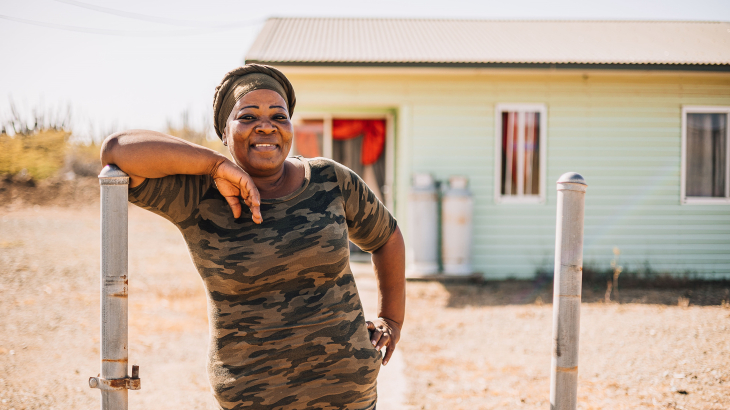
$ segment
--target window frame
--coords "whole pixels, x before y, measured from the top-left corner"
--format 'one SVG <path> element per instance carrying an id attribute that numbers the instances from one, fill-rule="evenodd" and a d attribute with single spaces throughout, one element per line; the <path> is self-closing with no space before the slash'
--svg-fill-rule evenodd
<path id="1" fill-rule="evenodd" d="M 495 160 L 494 177 L 494 200 L 496 204 L 544 204 L 546 201 L 546 189 L 545 185 L 547 168 L 546 164 L 547 154 L 547 106 L 543 103 L 500 103 L 495 105 L 495 130 L 494 134 L 495 144 L 495 151 L 494 156 Z M 540 163 L 539 172 L 539 194 L 535 195 L 501 195 L 501 188 L 502 156 L 502 113 L 506 111 L 527 112 L 538 112 L 540 115 L 539 128 L 539 145 L 540 149 L 539 156 Z"/>
<path id="2" fill-rule="evenodd" d="M 692 106 L 682 106 L 681 115 L 681 170 L 680 193 L 680 203 L 684 205 L 713 205 L 730 204 L 730 106 Z M 691 113 L 708 114 L 723 113 L 727 115 L 726 126 L 726 156 L 725 197 L 689 197 L 686 195 L 687 171 L 687 114 Z"/>

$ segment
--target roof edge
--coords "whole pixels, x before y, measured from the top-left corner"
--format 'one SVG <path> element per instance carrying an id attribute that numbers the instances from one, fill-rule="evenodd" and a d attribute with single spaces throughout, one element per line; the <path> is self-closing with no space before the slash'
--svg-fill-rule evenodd
<path id="1" fill-rule="evenodd" d="M 541 69 L 577 69 L 618 70 L 675 71 L 726 72 L 730 72 L 730 64 L 702 64 L 698 63 L 688 64 L 631 63 L 436 63 L 418 62 L 414 63 L 406 62 L 302 62 L 280 61 L 269 61 L 254 59 L 245 59 L 246 64 L 253 63 L 277 66 L 308 67 L 351 67 L 355 68 L 378 67 L 397 67 L 418 68 L 422 67 L 435 68 L 518 68 Z"/>
<path id="2" fill-rule="evenodd" d="M 554 23 L 649 23 L 678 23 L 701 24 L 705 23 L 710 24 L 728 24 L 730 21 L 716 20 L 660 20 L 638 19 L 523 19 L 515 18 L 493 19 L 457 18 L 448 18 L 426 17 L 415 18 L 403 17 L 354 17 L 350 16 L 328 17 L 319 17 L 303 16 L 299 17 L 289 16 L 272 16 L 267 18 L 267 21 L 274 20 L 360 20 L 365 21 L 370 20 L 393 21 L 441 21 L 445 22 L 449 21 L 470 22 L 513 22 L 520 23 L 531 22 Z"/>

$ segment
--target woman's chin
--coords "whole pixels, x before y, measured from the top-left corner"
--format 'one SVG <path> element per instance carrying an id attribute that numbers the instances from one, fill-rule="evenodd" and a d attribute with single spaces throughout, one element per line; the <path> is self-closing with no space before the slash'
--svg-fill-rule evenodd
<path id="1" fill-rule="evenodd" d="M 286 158 L 279 150 L 273 152 L 259 153 L 250 153 L 244 161 L 239 161 L 245 170 L 251 169 L 250 174 L 265 174 L 267 175 L 276 173 L 282 168 Z"/>

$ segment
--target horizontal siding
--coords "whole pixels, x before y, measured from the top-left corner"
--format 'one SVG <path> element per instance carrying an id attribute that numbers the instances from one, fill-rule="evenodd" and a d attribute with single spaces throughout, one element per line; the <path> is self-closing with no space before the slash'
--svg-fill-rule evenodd
<path id="1" fill-rule="evenodd" d="M 404 161 L 411 172 L 430 172 L 442 181 L 455 174 L 468 176 L 475 201 L 473 258 L 475 269 L 492 278 L 531 277 L 539 270 L 552 270 L 555 237 L 556 194 L 554 181 L 565 171 L 580 172 L 589 184 L 586 198 L 584 258 L 586 266 L 608 270 L 615 246 L 621 250 L 620 264 L 629 269 L 678 274 L 694 274 L 709 278 L 730 277 L 730 205 L 680 205 L 681 105 L 730 105 L 730 74 L 679 74 L 675 75 L 579 73 L 572 75 L 507 74 L 382 76 L 376 75 L 292 75 L 300 106 L 310 110 L 331 110 L 397 109 L 404 104 L 410 107 L 408 118 L 397 118 L 408 123 L 409 134 L 396 136 L 407 140 L 408 151 L 398 153 L 397 161 Z M 547 106 L 547 148 L 546 203 L 526 205 L 494 204 L 494 108 L 497 103 L 541 103 Z M 397 213 L 402 225 L 406 225 L 406 189 L 402 182 L 398 189 Z M 400 176 L 399 181 L 407 181 L 410 175 Z"/>

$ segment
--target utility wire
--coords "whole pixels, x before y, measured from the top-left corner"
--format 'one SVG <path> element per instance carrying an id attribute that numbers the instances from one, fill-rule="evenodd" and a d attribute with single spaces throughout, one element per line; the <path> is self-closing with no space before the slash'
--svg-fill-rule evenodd
<path id="1" fill-rule="evenodd" d="M 115 36 L 132 37 L 164 37 L 187 36 L 214 33 L 252 26 L 262 23 L 265 20 L 257 20 L 248 22 L 234 23 L 227 24 L 223 26 L 218 26 L 214 28 L 200 28 L 177 30 L 124 30 L 102 29 L 82 27 L 52 23 L 38 21 L 3 15 L 0 14 L 1 19 L 37 26 L 68 31 L 96 34 Z"/>
<path id="2" fill-rule="evenodd" d="M 222 24 L 218 23 L 205 22 L 186 20 L 172 19 L 163 17 L 151 16 L 143 14 L 119 10 L 95 5 L 73 0 L 55 0 L 55 1 L 95 11 L 122 17 L 144 21 L 186 27 L 225 28 L 231 27 L 247 22 L 231 22 Z"/>

